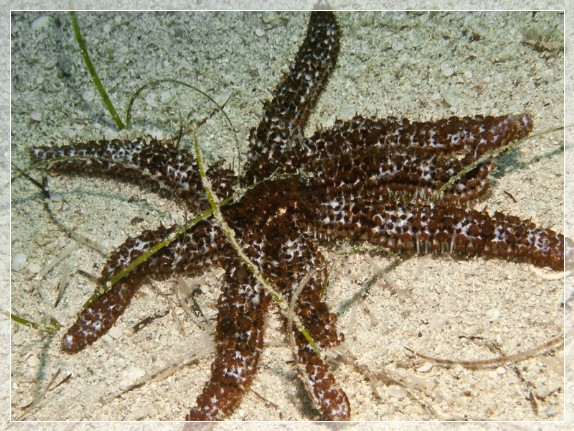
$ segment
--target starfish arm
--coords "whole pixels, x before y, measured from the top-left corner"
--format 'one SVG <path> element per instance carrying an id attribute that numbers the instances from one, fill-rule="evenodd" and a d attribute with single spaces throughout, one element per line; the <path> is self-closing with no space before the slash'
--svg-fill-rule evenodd
<path id="1" fill-rule="evenodd" d="M 296 306 L 293 311 L 297 314 L 319 348 L 324 349 L 339 345 L 344 339 L 343 335 L 338 333 L 336 326 L 337 319 L 335 314 L 331 312 L 321 296 L 327 275 L 324 258 L 314 245 L 299 233 L 295 225 L 286 217 L 278 216 L 263 227 L 261 236 L 257 231 L 252 233 L 253 238 L 248 238 L 249 243 L 262 244 L 261 248 L 250 248 L 254 259 L 262 262 L 262 268 L 268 278 L 285 296 L 287 301 Z M 297 354 L 295 365 L 306 390 L 325 420 L 346 420 L 350 418 L 350 404 L 344 391 L 338 387 L 327 363 L 317 354 L 304 336 L 294 326 L 288 329 L 295 331 L 295 341 L 297 345 Z"/>
<path id="2" fill-rule="evenodd" d="M 58 147 L 40 146 L 30 150 L 32 160 L 38 162 L 56 159 L 63 159 L 52 163 L 47 167 L 51 170 L 63 173 L 75 173 L 95 175 L 103 175 L 136 183 L 144 183 L 159 191 L 166 191 L 168 195 L 174 194 L 183 199 L 189 209 L 194 210 L 207 207 L 207 202 L 203 190 L 195 161 L 191 154 L 175 145 L 169 140 L 161 141 L 148 136 L 133 140 L 104 140 L 70 144 Z M 219 162 L 210 167 L 208 175 L 212 181 L 214 190 L 222 197 L 230 195 L 235 179 L 234 173 L 222 167 Z"/>
<path id="3" fill-rule="evenodd" d="M 475 159 L 488 151 L 502 146 L 513 140 L 519 139 L 528 135 L 532 129 L 534 123 L 526 113 L 516 115 L 460 117 L 455 116 L 433 122 L 412 122 L 407 119 L 385 118 L 368 118 L 357 116 L 346 122 L 337 120 L 332 128 L 318 131 L 311 137 L 305 140 L 307 152 L 299 155 L 303 160 L 313 163 L 316 159 L 310 155 L 315 154 L 322 158 L 335 158 L 342 154 L 373 146 L 389 150 L 421 153 L 430 156 L 437 154 L 448 154 L 460 156 L 470 156 Z"/>
<path id="4" fill-rule="evenodd" d="M 185 234 L 161 250 L 129 273 L 86 306 L 79 314 L 76 321 L 69 329 L 63 339 L 62 350 L 72 353 L 80 351 L 97 340 L 107 332 L 124 312 L 135 293 L 147 277 L 163 277 L 182 272 L 195 274 L 218 263 L 227 245 L 224 238 L 216 227 L 204 222 L 192 232 Z M 175 227 L 167 228 L 163 226 L 154 231 L 146 231 L 135 238 L 128 238 L 110 257 L 102 272 L 98 282 L 99 286 L 106 286 L 109 280 L 158 242 L 166 238 L 175 231 Z"/>
<path id="5" fill-rule="evenodd" d="M 291 295 L 298 287 L 302 288 L 298 296 L 295 311 L 321 350 L 339 345 L 344 339 L 343 335 L 337 333 L 336 324 L 337 319 L 335 314 L 329 311 L 328 307 L 321 296 L 327 276 L 323 257 L 312 244 L 300 237 L 297 241 L 290 240 L 289 246 L 285 247 L 287 252 L 294 247 L 301 247 L 301 256 L 294 257 L 297 276 L 291 274 L 289 278 L 293 281 L 289 290 Z M 297 331 L 295 335 L 295 339 L 298 346 L 296 364 L 299 374 L 304 386 L 325 420 L 350 420 L 351 408 L 346 394 L 338 385 L 326 362 L 316 353 L 302 334 Z M 305 286 L 297 286 L 305 282 Z"/>
<path id="6" fill-rule="evenodd" d="M 218 312 L 216 332 L 217 354 L 211 368 L 211 377 L 198 397 L 196 405 L 187 416 L 185 420 L 200 421 L 222 420 L 233 411 L 250 385 L 257 368 L 262 342 L 264 317 L 269 304 L 270 298 L 257 284 L 256 280 L 245 266 L 235 261 L 235 267 L 227 267 L 223 289 L 218 301 Z"/>
<path id="7" fill-rule="evenodd" d="M 328 188 L 327 192 L 336 195 L 344 193 L 362 197 L 375 196 L 397 199 L 397 193 L 409 197 L 424 197 L 433 193 L 457 173 L 487 152 L 504 146 L 513 141 L 527 136 L 532 128 L 532 122 L 526 114 L 512 116 L 451 118 L 433 123 L 427 122 L 417 122 L 411 123 L 407 120 L 355 118 L 347 122 L 340 122 L 330 129 L 319 132 L 304 142 L 304 150 L 294 151 L 283 156 L 297 160 L 291 167 L 314 173 L 316 183 Z M 495 164 L 493 159 L 480 164 L 461 178 L 446 190 L 442 198 L 444 202 L 466 202 L 477 198 L 483 194 L 489 186 L 488 176 Z"/>
<path id="8" fill-rule="evenodd" d="M 336 382 L 326 362 L 318 356 L 312 349 L 306 348 L 300 348 L 298 352 L 297 364 L 301 364 L 302 371 L 299 374 L 307 391 L 314 401 L 320 410 L 324 420 L 335 421 L 350 420 L 351 408 L 348 398 L 345 392 L 336 386 Z"/>
<path id="9" fill-rule="evenodd" d="M 102 336 L 112 327 L 118 318 L 122 315 L 141 283 L 141 277 L 130 277 L 126 281 L 117 283 L 114 287 L 102 295 L 91 304 L 79 313 L 76 322 L 69 328 L 62 341 L 62 350 L 68 353 L 76 353 L 98 340 Z"/>
<path id="10" fill-rule="evenodd" d="M 469 210 L 446 204 L 421 204 L 413 203 L 403 205 L 375 202 L 360 208 L 351 203 L 341 201 L 333 205 L 323 205 L 317 216 L 317 231 L 326 239 L 354 236 L 359 239 L 394 250 L 410 253 L 417 252 L 449 252 L 464 256 L 475 255 L 529 262 L 538 266 L 546 266 L 559 270 L 572 264 L 571 240 L 565 240 L 564 236 L 550 229 L 539 228 L 532 222 L 498 212 L 491 216 L 485 211 Z M 565 244 L 567 252 L 565 260 Z"/>
<path id="11" fill-rule="evenodd" d="M 275 98 L 264 103 L 264 116 L 257 128 L 251 129 L 250 140 L 250 154 L 245 173 L 247 183 L 266 177 L 275 170 L 282 167 L 279 161 L 281 153 L 291 146 L 297 146 L 303 135 L 303 131 L 311 110 L 315 105 L 336 63 L 339 50 L 339 42 L 340 34 L 337 20 L 332 12 L 312 12 L 305 39 L 287 73 L 273 92 Z"/>

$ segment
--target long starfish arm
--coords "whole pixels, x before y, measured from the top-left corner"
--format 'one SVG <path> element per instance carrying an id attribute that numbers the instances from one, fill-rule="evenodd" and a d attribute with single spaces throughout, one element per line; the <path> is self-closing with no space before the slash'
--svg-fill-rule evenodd
<path id="1" fill-rule="evenodd" d="M 516 115 L 460 117 L 455 116 L 433 122 L 412 122 L 407 119 L 385 118 L 368 118 L 357 116 L 346 122 L 338 120 L 332 128 L 318 131 L 304 143 L 309 146 L 309 151 L 317 152 L 320 158 L 325 157 L 336 158 L 341 154 L 373 146 L 384 148 L 390 151 L 416 152 L 430 156 L 441 153 L 476 158 L 488 151 L 502 146 L 511 141 L 525 136 L 532 130 L 533 124 L 532 120 L 526 113 Z M 306 159 L 313 164 L 315 159 Z"/>
<path id="2" fill-rule="evenodd" d="M 312 12 L 305 39 L 287 73 L 273 92 L 273 99 L 264 103 L 264 116 L 257 128 L 251 129 L 250 140 L 250 152 L 249 161 L 245 171 L 246 180 L 249 183 L 256 179 L 262 179 L 281 166 L 279 160 L 281 153 L 290 147 L 299 145 L 303 135 L 303 130 L 310 114 L 327 82 L 328 78 L 335 66 L 339 50 L 339 42 L 340 34 L 337 20 L 332 12 Z"/>
<path id="3" fill-rule="evenodd" d="M 186 233 L 133 270 L 89 304 L 79 314 L 76 321 L 69 329 L 63 339 L 62 349 L 67 352 L 77 352 L 96 341 L 108 331 L 123 313 L 137 290 L 148 276 L 162 277 L 183 272 L 196 274 L 203 269 L 210 268 L 212 264 L 217 264 L 226 246 L 225 240 L 214 226 L 204 223 L 191 233 Z M 151 248 L 156 243 L 166 238 L 174 231 L 175 227 L 169 228 L 161 227 L 154 231 L 146 231 L 135 238 L 130 238 L 111 255 L 98 281 L 99 286 L 105 286 L 108 281 L 133 261 Z"/>
<path id="4" fill-rule="evenodd" d="M 397 198 L 396 193 L 411 197 L 432 194 L 455 174 L 487 152 L 502 147 L 510 142 L 527 136 L 532 128 L 532 122 L 526 114 L 511 116 L 489 117 L 454 117 L 436 122 L 417 122 L 411 123 L 407 120 L 355 118 L 345 123 L 340 122 L 330 129 L 319 132 L 303 142 L 305 146 L 283 156 L 293 159 L 291 167 L 313 173 L 317 184 L 327 188 L 327 193 L 337 194 L 344 193 L 362 197 L 373 196 Z M 464 202 L 475 199 L 485 192 L 489 184 L 488 175 L 494 166 L 493 159 L 480 164 L 457 181 L 445 192 L 442 199 L 446 202 Z"/>
<path id="5" fill-rule="evenodd" d="M 190 153 L 168 141 L 162 141 L 146 136 L 133 141 L 125 140 L 102 140 L 71 144 L 58 147 L 39 146 L 31 149 L 31 159 L 37 162 L 64 158 L 60 161 L 55 161 L 49 165 L 48 169 L 57 172 L 96 175 L 103 175 L 135 183 L 144 183 L 158 190 L 179 196 L 192 211 L 207 207 L 207 204 L 194 158 Z M 219 162 L 210 167 L 208 175 L 212 182 L 215 191 L 223 198 L 231 193 L 235 178 L 233 172 L 222 167 Z"/>
<path id="6" fill-rule="evenodd" d="M 302 238 L 297 238 L 289 242 L 285 249 L 289 254 L 294 255 L 289 250 L 300 247 L 299 256 L 292 256 L 292 269 L 297 268 L 296 274 L 291 274 L 290 278 L 293 284 L 289 290 L 291 294 L 299 288 L 301 291 L 297 299 L 295 311 L 320 348 L 323 349 L 339 345 L 344 339 L 343 335 L 337 333 L 336 324 L 336 315 L 330 312 L 321 295 L 327 277 L 322 255 L 307 241 Z M 296 366 L 304 386 L 325 420 L 346 420 L 350 419 L 351 409 L 346 393 L 338 385 L 326 362 L 316 353 L 302 334 L 297 331 L 294 336 L 298 347 L 297 351 Z M 297 286 L 305 281 L 307 285 Z"/>
<path id="7" fill-rule="evenodd" d="M 353 203 L 341 201 L 322 206 L 317 216 L 317 231 L 326 239 L 354 236 L 358 239 L 399 251 L 410 253 L 417 252 L 449 252 L 464 256 L 474 255 L 530 262 L 538 266 L 546 266 L 558 270 L 564 269 L 564 265 L 571 267 L 574 256 L 571 241 L 553 230 L 538 227 L 532 222 L 497 212 L 493 216 L 485 211 L 467 210 L 453 206 L 441 204 L 433 205 L 410 204 L 400 205 L 375 202 L 359 210 Z"/>
<path id="8" fill-rule="evenodd" d="M 256 243 L 263 238 L 261 250 L 251 250 L 254 259 L 262 262 L 262 269 L 274 286 L 282 292 L 290 303 L 295 305 L 293 311 L 299 318 L 316 343 L 320 350 L 338 346 L 345 338 L 337 332 L 336 323 L 337 319 L 335 314 L 330 312 L 321 295 L 324 288 L 327 275 L 323 256 L 311 242 L 301 235 L 289 218 L 279 215 L 274 219 L 268 221 L 260 237 L 256 231 L 248 242 Z M 340 389 L 326 362 L 317 354 L 304 336 L 295 327 L 287 329 L 294 332 L 297 347 L 295 365 L 306 390 L 325 420 L 347 420 L 350 416 L 350 404 L 344 391 Z"/>
<path id="9" fill-rule="evenodd" d="M 201 421 L 223 420 L 237 406 L 251 382 L 256 371 L 262 341 L 264 317 L 270 298 L 259 287 L 256 280 L 243 264 L 236 262 L 236 266 L 227 268 L 223 290 L 218 301 L 218 312 L 216 333 L 217 355 L 211 367 L 211 378 L 197 399 L 196 405 L 186 417 L 186 420 Z"/>

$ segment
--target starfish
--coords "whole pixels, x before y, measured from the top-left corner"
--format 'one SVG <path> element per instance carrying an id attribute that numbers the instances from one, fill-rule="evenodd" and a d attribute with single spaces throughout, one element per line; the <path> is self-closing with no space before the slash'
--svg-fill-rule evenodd
<path id="1" fill-rule="evenodd" d="M 249 153 L 242 177 L 217 162 L 207 172 L 216 194 L 222 198 L 235 195 L 239 187 L 248 189 L 241 198 L 222 208 L 223 216 L 234 230 L 248 256 L 259 265 L 262 272 L 288 300 L 297 291 L 295 311 L 321 351 L 339 345 L 345 337 L 337 332 L 336 317 L 321 298 L 328 272 L 318 245 L 330 245 L 341 239 L 366 242 L 404 253 L 443 253 L 525 261 L 555 269 L 563 269 L 565 239 L 561 234 L 509 215 L 469 209 L 466 205 L 485 194 L 496 160 L 486 160 L 449 187 L 438 202 L 431 202 L 429 196 L 461 169 L 492 150 L 529 135 L 533 122 L 527 114 L 497 116 L 453 117 L 433 123 L 393 119 L 365 118 L 358 116 L 305 138 L 304 127 L 338 59 L 340 31 L 334 14 L 327 12 L 312 12 L 306 37 L 292 65 L 273 93 L 273 99 L 265 103 L 263 119 L 251 133 Z M 273 302 L 230 246 L 219 225 L 211 219 L 201 222 L 145 262 L 84 309 L 63 338 L 63 351 L 76 353 L 96 341 L 112 327 L 147 277 L 164 278 L 180 273 L 197 275 L 216 265 L 224 268 L 223 292 L 218 300 L 217 351 L 210 379 L 186 419 L 193 420 L 215 420 L 225 418 L 236 407 L 254 378 L 261 349 L 264 318 Z M 34 161 L 66 158 L 51 164 L 49 169 L 56 172 L 98 174 L 145 184 L 180 199 L 194 214 L 209 208 L 194 155 L 169 140 L 161 141 L 148 136 L 133 140 L 101 140 L 56 147 L 41 146 L 30 150 Z M 300 332 L 294 332 L 297 345 L 296 365 L 301 369 L 300 377 L 325 420 L 350 419 L 351 407 L 344 391 L 338 386 L 326 363 Z M 98 282 L 101 286 L 153 246 L 178 229 L 161 227 L 126 240 L 109 258 Z"/>

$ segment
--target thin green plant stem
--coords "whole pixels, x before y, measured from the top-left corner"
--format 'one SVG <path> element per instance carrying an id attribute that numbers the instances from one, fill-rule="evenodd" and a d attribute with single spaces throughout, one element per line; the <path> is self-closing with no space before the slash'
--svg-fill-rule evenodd
<path id="1" fill-rule="evenodd" d="M 120 117 L 117 113 L 99 77 L 91 60 L 85 44 L 85 42 L 81 34 L 80 28 L 74 10 L 69 11 L 74 31 L 75 37 L 77 41 L 84 61 L 91 77 L 106 107 L 120 130 L 126 128 Z"/>
<path id="2" fill-rule="evenodd" d="M 55 318 L 45 315 L 41 323 L 31 321 L 18 315 L 8 312 L 4 311 L 0 311 L 0 314 L 10 318 L 13 321 L 19 324 L 30 327 L 38 331 L 42 334 L 46 334 L 50 335 L 58 331 L 62 326 Z"/>
<path id="3" fill-rule="evenodd" d="M 185 224 L 156 244 L 144 253 L 132 261 L 97 290 L 84 304 L 82 310 L 89 306 L 92 302 L 111 289 L 113 285 L 125 277 L 146 261 L 152 256 L 169 245 L 194 226 L 200 222 L 205 220 L 212 215 L 212 209 L 208 209 Z M 231 202 L 234 196 L 230 196 L 222 201 L 220 205 L 224 206 Z"/>
<path id="4" fill-rule="evenodd" d="M 313 339 L 297 315 L 290 314 L 289 305 L 281 293 L 274 289 L 264 276 L 256 264 L 251 261 L 235 237 L 235 233 L 227 223 L 224 218 L 220 209 L 221 203 L 213 191 L 205 170 L 201 151 L 196 131 L 194 131 L 194 145 L 197 165 L 204 189 L 211 207 L 214 216 L 218 224 L 223 231 L 228 241 L 248 269 L 274 301 L 279 307 L 283 315 L 292 319 L 294 325 L 302 334 L 318 356 L 321 357 L 321 352 Z"/>

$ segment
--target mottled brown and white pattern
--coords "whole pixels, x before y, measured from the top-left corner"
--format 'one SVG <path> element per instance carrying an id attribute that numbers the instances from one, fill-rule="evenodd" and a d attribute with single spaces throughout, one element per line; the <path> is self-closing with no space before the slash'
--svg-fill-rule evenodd
<path id="1" fill-rule="evenodd" d="M 235 230 L 250 258 L 259 264 L 266 277 L 288 297 L 303 279 L 307 283 L 297 301 L 297 313 L 321 349 L 339 345 L 344 337 L 336 331 L 336 316 L 330 312 L 320 294 L 327 276 L 324 259 L 316 244 L 333 244 L 340 239 L 354 239 L 409 254 L 430 252 L 509 259 L 560 269 L 564 263 L 564 239 L 561 234 L 509 215 L 469 209 L 466 204 L 486 193 L 494 161 L 484 163 L 455 183 L 438 203 L 431 203 L 427 197 L 456 172 L 488 151 L 530 134 L 533 120 L 526 114 L 456 118 L 431 122 L 356 117 L 305 137 L 303 130 L 310 113 L 335 66 L 339 48 L 339 29 L 333 13 L 312 13 L 306 38 L 290 70 L 265 104 L 263 120 L 250 134 L 250 149 L 243 176 L 238 178 L 218 162 L 207 171 L 220 198 L 232 195 L 238 186 L 249 186 L 274 174 L 284 174 L 249 189 L 241 200 L 223 209 L 225 218 Z M 63 349 L 74 353 L 93 343 L 111 328 L 147 276 L 163 278 L 179 273 L 198 274 L 215 265 L 225 270 L 217 324 L 217 356 L 212 366 L 212 375 L 187 418 L 194 420 L 223 419 L 237 406 L 256 373 L 262 341 L 264 315 L 272 303 L 231 249 L 217 226 L 210 220 L 195 227 L 139 267 L 83 311 L 64 337 Z M 136 140 L 96 141 L 57 147 L 38 146 L 30 152 L 34 161 L 81 154 L 81 159 L 54 163 L 49 169 L 66 173 L 80 172 L 142 182 L 156 190 L 179 197 L 193 213 L 207 208 L 193 155 L 170 142 L 143 137 Z M 349 401 L 321 358 L 317 357 L 301 334 L 296 334 L 299 361 L 307 371 L 308 385 L 324 419 L 348 419 L 352 413 Z M 98 281 L 102 285 L 127 264 L 176 229 L 161 227 L 129 239 L 111 255 Z"/>

